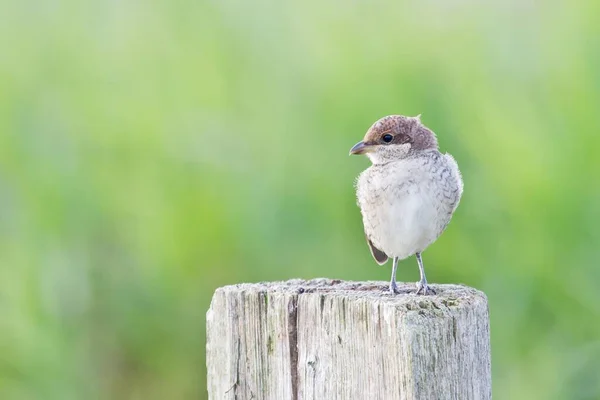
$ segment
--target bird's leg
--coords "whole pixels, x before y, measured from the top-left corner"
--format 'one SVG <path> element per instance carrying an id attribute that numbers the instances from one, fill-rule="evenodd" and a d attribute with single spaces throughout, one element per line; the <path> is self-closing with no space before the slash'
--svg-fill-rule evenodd
<path id="1" fill-rule="evenodd" d="M 395 294 L 399 293 L 399 291 L 396 284 L 396 275 L 399 259 L 398 261 L 398 257 L 394 257 L 393 259 L 393 263 L 391 279 L 389 287 L 391 294 Z"/>
<path id="2" fill-rule="evenodd" d="M 428 286 L 426 278 L 423 264 L 420 252 L 416 252 L 416 256 L 420 272 L 420 281 L 416 283 L 417 289 L 416 294 L 426 294 L 429 292 L 433 294 L 435 294 L 435 292 L 432 288 Z"/>

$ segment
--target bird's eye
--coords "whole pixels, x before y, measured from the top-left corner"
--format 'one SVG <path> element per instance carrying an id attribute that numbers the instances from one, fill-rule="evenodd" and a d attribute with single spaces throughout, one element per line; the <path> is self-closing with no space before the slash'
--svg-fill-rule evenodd
<path id="1" fill-rule="evenodd" d="M 393 137 L 391 134 L 385 134 L 382 138 L 384 142 L 388 143 L 392 141 Z"/>

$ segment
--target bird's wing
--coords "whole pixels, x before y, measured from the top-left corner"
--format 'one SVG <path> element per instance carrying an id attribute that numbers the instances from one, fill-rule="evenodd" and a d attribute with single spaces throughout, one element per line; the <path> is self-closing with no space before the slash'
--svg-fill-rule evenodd
<path id="1" fill-rule="evenodd" d="M 382 265 L 386 263 L 388 259 L 388 256 L 382 251 L 375 247 L 369 238 L 365 235 L 368 244 L 372 255 L 376 261 L 379 265 Z"/>
<path id="2" fill-rule="evenodd" d="M 463 192 L 463 186 L 464 186 L 461 173 L 455 160 L 450 154 L 446 153 L 444 156 L 449 166 L 453 176 L 455 180 L 455 185 L 453 185 L 452 190 L 456 198 L 456 202 L 453 206 L 452 212 L 454 212 L 458 206 L 461 197 Z"/>

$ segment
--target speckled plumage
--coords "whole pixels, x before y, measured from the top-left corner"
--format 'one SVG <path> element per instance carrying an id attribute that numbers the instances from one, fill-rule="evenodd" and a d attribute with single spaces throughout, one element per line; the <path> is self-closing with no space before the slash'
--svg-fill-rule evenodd
<path id="1" fill-rule="evenodd" d="M 420 154 L 383 165 L 377 164 L 370 167 L 361 174 L 357 181 L 357 198 L 363 217 L 363 222 L 366 235 L 376 248 L 380 249 L 390 257 L 406 258 L 418 252 L 424 251 L 444 230 L 459 202 L 462 185 L 459 177 L 457 164 L 450 155 L 442 155 L 438 150 L 428 150 Z"/>
<path id="2" fill-rule="evenodd" d="M 390 290 L 395 291 L 395 271 L 398 261 L 416 254 L 421 272 L 421 281 L 416 285 L 426 293 L 428 288 L 419 254 L 436 240 L 445 229 L 458 205 L 462 194 L 463 184 L 457 164 L 451 155 L 439 153 L 436 136 L 421 123 L 419 117 L 388 116 L 377 121 L 368 131 L 363 141 L 353 148 L 352 154 L 367 154 L 374 164 L 361 173 L 356 182 L 358 204 L 362 214 L 365 234 L 373 255 L 378 263 L 382 264 L 387 261 L 386 256 L 395 260 Z M 388 144 L 385 140 L 384 135 L 393 136 Z"/>

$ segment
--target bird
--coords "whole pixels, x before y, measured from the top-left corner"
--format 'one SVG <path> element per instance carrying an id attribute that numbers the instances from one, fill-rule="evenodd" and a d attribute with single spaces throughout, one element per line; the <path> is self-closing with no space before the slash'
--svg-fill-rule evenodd
<path id="1" fill-rule="evenodd" d="M 400 293 L 395 280 L 399 261 L 415 255 L 420 273 L 420 279 L 416 284 L 416 294 L 435 294 L 435 290 L 428 285 L 421 254 L 444 232 L 459 204 L 463 191 L 463 180 L 457 163 L 451 155 L 440 153 L 436 135 L 421 122 L 421 115 L 410 117 L 399 115 L 389 115 L 378 120 L 367 131 L 363 139 L 351 148 L 350 155 L 366 155 L 373 165 L 361 172 L 355 182 L 357 203 L 361 211 L 365 237 L 373 257 L 378 264 L 384 265 L 390 257 L 393 261 L 389 291 L 393 294 Z"/>

